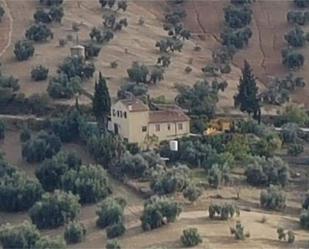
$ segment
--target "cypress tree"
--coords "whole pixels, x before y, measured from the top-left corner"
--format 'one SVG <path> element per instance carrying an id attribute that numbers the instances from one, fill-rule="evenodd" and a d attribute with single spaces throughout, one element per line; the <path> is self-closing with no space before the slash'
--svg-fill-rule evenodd
<path id="1" fill-rule="evenodd" d="M 107 130 L 108 122 L 108 117 L 110 113 L 111 103 L 111 101 L 108 89 L 106 84 L 106 80 L 105 80 L 100 71 L 99 77 L 99 81 L 95 83 L 95 90 L 93 100 L 93 112 L 99 124 L 103 129 L 105 131 Z"/>
<path id="2" fill-rule="evenodd" d="M 256 84 L 256 80 L 251 68 L 251 67 L 247 61 L 244 62 L 244 67 L 242 71 L 242 76 L 240 79 L 238 89 L 238 94 L 234 96 L 234 103 L 236 108 L 239 108 L 242 112 L 246 112 L 250 115 L 254 114 L 253 115 L 253 118 L 258 120 L 259 122 L 260 120 L 260 114 L 261 116 L 260 105 L 259 100 L 257 96 L 258 92 L 258 88 Z"/>

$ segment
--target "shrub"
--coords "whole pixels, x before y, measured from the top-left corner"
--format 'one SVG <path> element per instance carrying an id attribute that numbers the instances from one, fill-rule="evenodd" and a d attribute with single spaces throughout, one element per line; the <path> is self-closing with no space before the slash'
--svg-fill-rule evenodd
<path id="1" fill-rule="evenodd" d="M 288 154 L 292 156 L 297 156 L 303 152 L 304 152 L 304 146 L 301 144 L 293 143 L 294 144 L 290 144 L 288 147 Z"/>
<path id="2" fill-rule="evenodd" d="M 294 5 L 295 3 L 296 7 L 302 8 L 306 8 L 309 7 L 309 1 L 307 0 L 294 0 Z"/>
<path id="3" fill-rule="evenodd" d="M 4 139 L 5 137 L 5 125 L 3 121 L 0 121 L 0 140 Z"/>
<path id="4" fill-rule="evenodd" d="M 121 249 L 121 246 L 120 246 L 118 241 L 116 240 L 110 240 L 112 241 L 107 241 L 106 248 L 107 249 Z"/>
<path id="5" fill-rule="evenodd" d="M 63 2 L 63 0 L 40 0 L 40 3 L 48 6 L 61 5 Z"/>
<path id="6" fill-rule="evenodd" d="M 69 222 L 67 226 L 65 228 L 64 235 L 65 241 L 69 244 L 74 244 L 82 242 L 85 238 L 86 234 L 86 230 L 83 224 L 73 221 L 74 222 Z"/>
<path id="7" fill-rule="evenodd" d="M 283 50 L 282 53 L 282 63 L 290 70 L 298 70 L 304 65 L 305 59 L 302 53 L 292 50 Z"/>
<path id="8" fill-rule="evenodd" d="M 201 243 L 202 243 L 203 240 L 202 239 L 196 228 L 190 228 L 183 230 L 183 233 L 180 239 L 181 239 L 182 244 L 186 247 L 192 247 L 196 246 Z"/>
<path id="9" fill-rule="evenodd" d="M 302 204 L 302 208 L 305 209 L 309 209 L 309 190 L 305 195 L 305 197 Z"/>
<path id="10" fill-rule="evenodd" d="M 305 11 L 292 10 L 287 13 L 287 17 L 288 23 L 293 24 L 300 25 L 304 25 L 308 23 L 309 19 L 309 12 L 307 11 L 303 12 Z"/>
<path id="11" fill-rule="evenodd" d="M 196 185 L 190 184 L 190 185 L 186 187 L 186 188 L 183 192 L 183 194 L 184 198 L 188 199 L 191 202 L 195 202 L 202 194 L 202 190 L 198 187 Z"/>
<path id="12" fill-rule="evenodd" d="M 35 244 L 40 237 L 40 234 L 35 225 L 31 224 L 31 223 L 27 221 L 17 225 L 6 224 L 1 226 L 0 229 L 0 241 L 3 248 L 4 249 L 25 249 L 34 248 Z"/>
<path id="13" fill-rule="evenodd" d="M 237 29 L 242 28 L 250 24 L 252 16 L 252 10 L 247 6 L 243 6 L 239 7 L 234 5 L 230 5 L 224 9 L 225 17 L 225 23 L 231 28 L 235 28 Z"/>
<path id="14" fill-rule="evenodd" d="M 235 228 L 230 228 L 230 229 L 231 234 L 233 234 L 236 240 L 244 240 L 245 238 L 249 238 L 250 236 L 249 232 L 245 233 L 244 230 L 244 226 L 239 222 L 241 221 L 237 221 L 236 224 Z"/>
<path id="15" fill-rule="evenodd" d="M 50 81 L 47 89 L 49 96 L 55 99 L 69 99 L 73 97 L 76 93 L 80 92 L 81 88 L 81 84 L 82 82 L 80 77 L 78 76 L 71 78 L 70 78 L 65 74 L 61 74 L 56 77 L 53 77 Z"/>
<path id="16" fill-rule="evenodd" d="M 20 141 L 23 143 L 31 139 L 31 132 L 27 127 L 23 127 L 22 131 L 21 129 L 20 137 Z"/>
<path id="17" fill-rule="evenodd" d="M 56 228 L 62 225 L 71 220 L 74 220 L 80 211 L 80 205 L 78 202 L 78 198 L 72 194 L 59 191 L 55 191 L 54 193 L 47 193 L 43 195 L 41 201 L 39 201 L 30 209 L 29 214 L 32 221 L 39 229 L 50 228 Z"/>
<path id="18" fill-rule="evenodd" d="M 96 213 L 98 216 L 96 223 L 98 227 L 103 228 L 116 224 L 119 224 L 123 222 L 123 218 L 124 207 L 117 200 L 110 197 L 108 197 L 99 204 L 98 209 Z"/>
<path id="19" fill-rule="evenodd" d="M 85 45 L 85 57 L 88 59 L 95 58 L 93 57 L 98 57 L 100 53 L 101 49 L 101 46 L 95 45 L 91 42 L 90 43 Z"/>
<path id="20" fill-rule="evenodd" d="M 43 236 L 45 237 L 42 237 L 38 240 L 36 242 L 34 248 L 39 249 L 66 249 L 66 244 L 63 238 L 59 237 L 53 239 L 47 236 Z"/>
<path id="21" fill-rule="evenodd" d="M 175 202 L 169 199 L 165 198 L 162 198 L 154 197 L 145 202 L 144 207 L 143 213 L 141 217 L 142 225 L 143 230 L 148 231 L 146 230 L 151 230 L 157 228 L 158 228 L 170 222 L 174 222 L 179 214 L 181 213 L 181 209 L 179 205 Z"/>
<path id="22" fill-rule="evenodd" d="M 304 31 L 299 27 L 295 27 L 295 28 L 287 33 L 286 33 L 284 37 L 286 41 L 287 41 L 290 46 L 295 47 L 303 47 L 305 44 L 306 40 Z"/>
<path id="23" fill-rule="evenodd" d="M 25 158 L 27 162 L 31 163 L 34 162 L 40 162 L 44 160 L 46 158 L 51 158 L 51 157 L 59 152 L 62 146 L 59 137 L 56 136 L 52 134 L 48 134 L 44 132 L 40 132 L 37 137 L 35 137 L 27 141 L 22 147 L 22 154 L 23 158 Z"/>
<path id="24" fill-rule="evenodd" d="M 95 71 L 95 67 L 93 63 L 89 62 L 85 62 L 83 58 L 81 57 L 66 57 L 63 62 L 63 63 L 59 65 L 58 69 L 58 73 L 67 75 L 69 79 L 73 78 L 77 76 L 83 79 L 88 79 L 92 77 Z"/>
<path id="25" fill-rule="evenodd" d="M 119 223 L 114 224 L 107 227 L 106 230 L 106 234 L 108 239 L 112 239 L 120 236 L 124 234 L 126 229 L 125 230 L 125 225 L 124 227 L 123 222 L 119 222 Z"/>
<path id="26" fill-rule="evenodd" d="M 308 209 L 304 209 L 306 210 L 303 210 L 300 216 L 300 224 L 303 229 L 309 230 L 309 211 Z"/>
<path id="27" fill-rule="evenodd" d="M 40 164 L 35 173 L 37 177 L 46 191 L 51 191 L 62 188 L 61 177 L 67 172 L 71 169 L 76 170 L 80 169 L 81 163 L 81 159 L 74 153 L 59 153 L 50 159 L 45 160 L 42 164 Z"/>
<path id="28" fill-rule="evenodd" d="M 128 92 L 129 93 L 130 93 L 137 97 L 143 96 L 147 94 L 148 90 L 148 85 L 147 85 L 143 83 L 135 84 L 137 83 L 129 83 L 122 85 L 120 89 L 117 94 L 119 98 L 125 98 Z"/>
<path id="29" fill-rule="evenodd" d="M 43 192 L 42 188 L 40 184 L 36 179 L 32 179 L 28 177 L 22 172 L 15 171 L 10 174 L 4 175 L 6 176 L 1 177 L 0 182 L 0 208 L 2 211 L 11 212 L 25 211 L 29 209 L 34 203 L 40 199 Z"/>
<path id="30" fill-rule="evenodd" d="M 52 22 L 50 21 L 52 21 L 50 16 L 48 12 L 43 9 L 38 9 L 34 14 L 33 16 L 34 20 L 38 23 L 43 23 L 47 24 Z"/>
<path id="31" fill-rule="evenodd" d="M 277 231 L 278 235 L 278 239 L 281 240 L 286 240 L 286 234 L 288 237 L 288 241 L 286 242 L 290 243 L 294 243 L 295 239 L 295 235 L 293 231 L 289 230 L 290 231 L 285 232 L 283 228 L 278 228 Z"/>
<path id="32" fill-rule="evenodd" d="M 80 202 L 84 204 L 87 203 L 95 203 L 102 199 L 106 198 L 111 192 L 111 190 L 106 173 L 101 166 L 97 165 L 91 165 L 87 166 L 82 166 L 76 170 L 77 169 L 72 169 L 64 173 L 64 174 L 61 178 L 62 187 L 65 191 L 69 191 L 76 195 L 80 196 Z"/>
<path id="33" fill-rule="evenodd" d="M 4 17 L 5 11 L 4 9 L 1 5 L 0 7 L 0 23 L 2 20 L 3 15 Z"/>
<path id="34" fill-rule="evenodd" d="M 208 182 L 211 187 L 217 188 L 222 184 L 224 184 L 228 182 L 229 180 L 229 166 L 226 164 L 220 166 L 217 164 L 213 164 L 209 170 L 208 173 Z"/>
<path id="35" fill-rule="evenodd" d="M 276 185 L 280 185 L 284 186 L 288 183 L 289 173 L 289 168 L 287 164 L 280 158 L 276 157 L 267 159 L 263 158 L 255 157 L 252 163 L 250 164 L 245 172 L 247 178 L 247 182 L 251 185 L 256 186 L 268 186 L 271 184 Z"/>
<path id="36" fill-rule="evenodd" d="M 241 49 L 248 45 L 249 41 L 249 40 L 252 36 L 252 32 L 250 28 L 248 27 L 246 27 L 242 29 L 233 30 L 235 29 L 228 29 L 222 32 L 220 36 L 221 36 L 222 41 L 222 45 L 229 47 L 227 48 L 232 48 Z"/>
<path id="37" fill-rule="evenodd" d="M 262 207 L 266 209 L 277 210 L 281 210 L 285 208 L 286 206 L 286 197 L 284 193 L 280 190 L 277 188 L 273 186 L 270 187 L 266 190 L 262 191 L 260 195 L 260 203 Z"/>
<path id="38" fill-rule="evenodd" d="M 228 203 L 224 203 L 222 204 L 211 204 L 209 207 L 209 217 L 210 219 L 214 219 L 218 218 L 222 220 L 228 220 L 229 218 L 233 218 L 235 214 L 238 216 L 240 215 L 239 207 Z"/>
<path id="39" fill-rule="evenodd" d="M 31 78 L 36 81 L 42 81 L 47 79 L 49 70 L 43 66 L 41 65 L 38 66 L 32 69 L 31 74 Z"/>
<path id="40" fill-rule="evenodd" d="M 34 47 L 31 41 L 24 40 L 20 40 L 15 43 L 14 53 L 18 61 L 23 61 L 27 60 L 34 55 L 34 51 L 35 51 Z"/>
<path id="41" fill-rule="evenodd" d="M 30 40 L 32 40 L 36 42 L 45 41 L 49 38 L 53 39 L 53 34 L 51 30 L 44 24 L 40 24 L 42 23 L 38 24 L 35 24 L 31 26 L 26 30 L 25 37 Z"/>
<path id="42" fill-rule="evenodd" d="M 295 239 L 295 235 L 294 232 L 289 230 L 287 234 L 288 234 L 288 243 L 294 243 Z"/>

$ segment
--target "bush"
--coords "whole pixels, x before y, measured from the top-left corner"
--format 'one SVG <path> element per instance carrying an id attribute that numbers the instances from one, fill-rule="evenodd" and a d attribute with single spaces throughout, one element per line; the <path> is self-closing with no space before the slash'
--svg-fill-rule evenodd
<path id="1" fill-rule="evenodd" d="M 179 205 L 175 202 L 169 199 L 165 198 L 162 198 L 154 197 L 145 202 L 144 207 L 143 213 L 141 217 L 142 226 L 143 230 L 147 231 L 153 229 L 158 228 L 168 223 L 173 222 L 176 220 L 177 216 L 181 213 L 181 209 Z"/>
<path id="2" fill-rule="evenodd" d="M 222 32 L 220 36 L 222 40 L 222 45 L 229 47 L 227 48 L 232 48 L 241 49 L 248 45 L 249 41 L 249 40 L 252 36 L 252 32 L 250 28 L 248 27 L 246 27 L 242 29 L 233 30 L 235 29 L 226 29 L 226 30 Z"/>
<path id="3" fill-rule="evenodd" d="M 72 169 L 64 173 L 64 174 L 61 178 L 62 187 L 65 191 L 69 191 L 76 195 L 80 196 L 80 201 L 82 204 L 89 203 L 95 203 L 102 199 L 106 198 L 111 192 L 111 190 L 106 173 L 101 166 L 97 165 L 90 165 L 88 166 L 81 166 L 78 170 Z"/>
<path id="4" fill-rule="evenodd" d="M 34 51 L 35 51 L 34 47 L 31 41 L 24 40 L 20 40 L 15 43 L 14 53 L 18 61 L 23 61 L 27 60 L 34 55 Z"/>
<path id="5" fill-rule="evenodd" d="M 91 62 L 85 62 L 83 58 L 81 57 L 68 57 L 66 58 L 65 58 L 63 63 L 58 67 L 58 73 L 67 75 L 69 79 L 73 78 L 77 76 L 81 78 L 82 79 L 88 79 L 92 77 L 95 71 L 95 65 Z"/>
<path id="6" fill-rule="evenodd" d="M 287 17 L 288 23 L 293 24 L 300 25 L 304 25 L 308 23 L 309 19 L 309 12 L 307 11 L 303 12 L 305 11 L 292 10 L 287 13 Z"/>
<path id="7" fill-rule="evenodd" d="M 113 241 L 108 241 L 105 248 L 108 249 L 121 249 L 121 246 L 120 246 L 118 241 L 116 240 L 111 240 Z"/>
<path id="8" fill-rule="evenodd" d="M 284 193 L 280 190 L 277 188 L 273 186 L 271 186 L 266 190 L 262 191 L 260 195 L 260 203 L 262 207 L 266 209 L 277 210 L 281 210 L 285 208 L 286 206 L 286 197 Z"/>
<path id="9" fill-rule="evenodd" d="M 41 201 L 39 201 L 30 209 L 29 214 L 32 221 L 39 229 L 50 228 L 56 228 L 63 225 L 67 222 L 75 219 L 80 211 L 80 205 L 78 202 L 78 197 L 77 197 L 70 193 L 66 193 L 61 191 L 56 191 L 53 193 L 47 193 L 43 195 Z"/>
<path id="10" fill-rule="evenodd" d="M 5 13 L 5 11 L 3 7 L 1 5 L 0 7 L 0 22 L 1 22 L 3 17 Z"/>
<path id="11" fill-rule="evenodd" d="M 222 220 L 228 220 L 229 218 L 233 218 L 235 214 L 238 216 L 240 215 L 239 207 L 228 203 L 224 203 L 222 204 L 211 204 L 209 207 L 209 217 L 210 219 L 214 219 L 218 218 Z"/>
<path id="12" fill-rule="evenodd" d="M 31 223 L 27 221 L 17 225 L 6 224 L 1 226 L 0 229 L 0 241 L 3 248 L 4 249 L 24 249 L 35 248 L 35 243 L 39 240 L 40 236 L 40 234 L 35 225 L 31 224 Z"/>
<path id="13" fill-rule="evenodd" d="M 56 136 L 52 134 L 48 134 L 44 132 L 40 132 L 37 137 L 35 137 L 26 142 L 22 147 L 22 154 L 23 158 L 25 158 L 27 162 L 31 163 L 36 162 L 40 162 L 44 160 L 46 158 L 51 158 L 51 157 L 59 152 L 62 146 L 59 137 Z"/>
<path id="14" fill-rule="evenodd" d="M 119 222 L 119 223 L 114 224 L 107 227 L 106 230 L 106 234 L 108 239 L 112 239 L 120 236 L 124 234 L 126 229 L 125 230 L 125 225 L 124 227 L 123 222 Z"/>
<path id="15" fill-rule="evenodd" d="M 36 241 L 34 248 L 39 249 L 66 249 L 66 244 L 63 238 L 58 237 L 54 239 L 49 238 L 51 237 L 45 236 Z"/>
<path id="16" fill-rule="evenodd" d="M 81 84 L 82 82 L 80 77 L 78 76 L 71 78 L 70 78 L 65 74 L 61 74 L 56 77 L 53 77 L 50 81 L 47 90 L 50 97 L 56 99 L 68 99 L 72 98 L 75 94 L 80 92 L 81 88 Z"/>
<path id="17" fill-rule="evenodd" d="M 135 84 L 137 83 L 128 83 L 123 85 L 122 85 L 120 89 L 117 94 L 119 98 L 125 98 L 127 93 L 131 93 L 135 96 L 138 97 L 146 95 L 148 91 L 148 85 L 147 85 L 143 83 Z"/>
<path id="18" fill-rule="evenodd" d="M 86 235 L 86 230 L 83 224 L 73 221 L 74 222 L 69 222 L 67 226 L 66 225 L 64 235 L 65 241 L 69 244 L 74 244 L 82 242 L 85 239 Z"/>
<path id="19" fill-rule="evenodd" d="M 288 235 L 288 243 L 294 243 L 295 239 L 295 235 L 293 231 L 289 230 L 290 231 L 285 232 L 283 228 L 278 228 L 277 231 L 278 235 L 278 239 L 281 240 L 286 240 L 286 235 Z"/>
<path id="20" fill-rule="evenodd" d="M 31 139 L 31 130 L 26 127 L 23 127 L 22 131 L 21 129 L 20 137 L 20 141 L 23 143 Z"/>
<path id="21" fill-rule="evenodd" d="M 42 81 L 47 79 L 49 70 L 43 66 L 41 65 L 38 66 L 32 69 L 31 74 L 31 78 L 36 81 Z"/>
<path id="22" fill-rule="evenodd" d="M 305 59 L 302 53 L 292 50 L 283 50 L 282 53 L 282 63 L 290 70 L 298 70 L 304 65 Z"/>
<path id="23" fill-rule="evenodd" d="M 40 164 L 35 173 L 37 177 L 46 191 L 51 191 L 62 188 L 62 184 L 61 179 L 63 175 L 71 169 L 76 170 L 80 169 L 81 163 L 81 159 L 74 153 L 59 153 L 50 159 L 45 160 L 42 164 Z"/>
<path id="24" fill-rule="evenodd" d="M 183 230 L 183 234 L 180 239 L 181 239 L 182 244 L 186 247 L 192 247 L 196 246 L 201 243 L 202 243 L 203 240 L 202 239 L 196 228 L 190 228 Z"/>
<path id="25" fill-rule="evenodd" d="M 120 204 L 120 202 L 115 199 L 108 197 L 103 201 L 99 204 L 98 209 L 96 213 L 98 216 L 96 223 L 98 227 L 103 228 L 116 224 L 119 224 L 123 222 L 124 208 L 125 207 Z"/>
<path id="26" fill-rule="evenodd" d="M 100 53 L 101 49 L 101 46 L 94 45 L 91 41 L 90 43 L 85 45 L 85 55 L 86 59 L 90 59 L 96 57 L 98 57 Z"/>
<path id="27" fill-rule="evenodd" d="M 183 194 L 184 198 L 188 199 L 191 202 L 195 202 L 202 194 L 202 190 L 195 185 L 191 184 L 183 191 Z"/>
<path id="28" fill-rule="evenodd" d="M 302 204 L 302 208 L 305 209 L 309 209 L 309 190 L 305 195 L 305 197 Z"/>
<path id="29" fill-rule="evenodd" d="M 0 121 L 0 140 L 4 139 L 5 137 L 5 126 L 4 122 Z"/>
<path id="30" fill-rule="evenodd" d="M 287 164 L 280 158 L 276 157 L 267 159 L 263 158 L 256 157 L 251 164 L 250 164 L 245 172 L 247 178 L 247 182 L 251 185 L 256 186 L 269 186 L 270 184 L 277 185 L 285 186 L 288 182 L 289 176 L 289 168 Z"/>
<path id="31" fill-rule="evenodd" d="M 40 24 L 42 23 L 38 24 L 35 24 L 31 26 L 26 31 L 25 36 L 28 40 L 32 40 L 36 42 L 45 41 L 49 38 L 53 39 L 53 34 L 51 30 L 44 24 Z"/>
<path id="32" fill-rule="evenodd" d="M 234 5 L 230 5 L 224 9 L 225 17 L 225 23 L 231 28 L 235 28 L 237 29 L 242 28 L 246 26 L 251 23 L 252 15 L 252 10 L 247 6 L 243 6 L 239 7 Z"/>
<path id="33" fill-rule="evenodd" d="M 245 233 L 244 230 L 244 226 L 239 222 L 241 221 L 237 221 L 236 224 L 235 228 L 230 228 L 231 235 L 232 234 L 233 234 L 236 240 L 244 240 L 245 238 L 249 238 L 250 236 L 249 232 Z"/>
<path id="34" fill-rule="evenodd" d="M 287 41 L 290 46 L 295 47 L 303 47 L 305 44 L 306 40 L 304 31 L 299 27 L 295 27 L 295 28 L 287 33 L 286 33 L 284 37 L 286 41 Z"/>
<path id="35" fill-rule="evenodd" d="M 294 0 L 294 5 L 295 3 L 296 7 L 301 8 L 305 8 L 309 7 L 309 1 L 307 0 Z"/>
<path id="36" fill-rule="evenodd" d="M 63 0 L 40 0 L 40 3 L 48 6 L 57 6 L 62 4 L 63 2 Z"/>
<path id="37" fill-rule="evenodd" d="M 229 180 L 229 166 L 226 164 L 220 166 L 217 164 L 213 164 L 209 170 L 208 173 L 208 182 L 210 186 L 214 188 L 218 188 L 221 184 L 224 184 L 228 182 Z"/>
<path id="38" fill-rule="evenodd" d="M 294 143 L 295 144 L 290 144 L 288 147 L 288 154 L 292 156 L 297 156 L 301 154 L 303 151 L 304 153 L 304 146 L 302 144 L 298 144 Z"/>
<path id="39" fill-rule="evenodd" d="M 29 209 L 34 203 L 40 199 L 43 192 L 42 188 L 40 184 L 36 179 L 32 179 L 28 177 L 22 172 L 15 171 L 10 174 L 7 174 L 0 179 L 0 208 L 2 211 L 11 212 L 25 211 Z"/>
<path id="40" fill-rule="evenodd" d="M 309 230 L 309 211 L 308 209 L 304 209 L 306 210 L 303 210 L 300 216 L 300 224 L 303 229 Z"/>

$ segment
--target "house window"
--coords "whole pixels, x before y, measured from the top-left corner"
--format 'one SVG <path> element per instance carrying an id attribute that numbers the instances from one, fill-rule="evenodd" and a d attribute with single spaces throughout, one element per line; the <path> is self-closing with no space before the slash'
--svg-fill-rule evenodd
<path id="1" fill-rule="evenodd" d="M 169 129 L 167 130 L 171 130 L 171 124 L 168 124 L 167 128 Z"/>
<path id="2" fill-rule="evenodd" d="M 124 112 L 124 117 L 126 120 L 127 116 L 127 112 Z"/>
<path id="3" fill-rule="evenodd" d="M 142 128 L 142 132 L 146 132 L 147 130 L 147 126 L 143 126 Z"/>
<path id="4" fill-rule="evenodd" d="M 182 130 L 183 129 L 183 125 L 184 124 L 180 123 L 178 125 L 178 130 Z"/>
<path id="5" fill-rule="evenodd" d="M 116 111 L 117 110 L 113 109 L 113 114 L 114 118 L 116 115 Z"/>
<path id="6" fill-rule="evenodd" d="M 122 118 L 122 111 L 120 111 L 120 118 Z"/>
<path id="7" fill-rule="evenodd" d="M 117 112 L 117 117 L 121 116 L 120 115 L 120 112 L 118 110 Z"/>
<path id="8" fill-rule="evenodd" d="M 156 124 L 155 127 L 155 131 L 159 132 L 160 130 L 160 124 Z"/>

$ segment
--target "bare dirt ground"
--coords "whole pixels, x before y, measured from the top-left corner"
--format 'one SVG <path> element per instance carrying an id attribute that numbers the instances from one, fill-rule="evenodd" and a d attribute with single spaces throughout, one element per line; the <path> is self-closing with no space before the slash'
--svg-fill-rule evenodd
<path id="1" fill-rule="evenodd" d="M 123 249 L 140 249 L 160 247 L 168 249 L 179 248 L 183 248 L 179 240 L 182 230 L 189 227 L 194 227 L 198 228 L 204 242 L 196 248 L 229 249 L 239 248 L 246 249 L 250 248 L 255 249 L 269 248 L 273 249 L 286 248 L 309 248 L 309 233 L 300 229 L 298 220 L 302 195 L 308 186 L 296 182 L 291 184 L 287 190 L 288 198 L 288 208 L 283 212 L 268 212 L 259 208 L 259 189 L 252 188 L 245 185 L 241 186 L 240 199 L 238 203 L 241 207 L 245 207 L 247 211 L 241 211 L 240 217 L 227 221 L 210 220 L 207 213 L 208 205 L 213 202 L 222 201 L 235 201 L 236 192 L 234 188 L 230 187 L 225 187 L 218 190 L 209 190 L 205 191 L 202 197 L 193 205 L 186 203 L 183 211 L 176 223 L 148 232 L 143 232 L 141 228 L 139 218 L 141 214 L 143 200 L 137 195 L 122 184 L 111 179 L 115 196 L 122 196 L 129 202 L 125 214 L 127 233 L 119 239 Z M 88 205 L 83 207 L 80 216 L 80 221 L 86 225 L 88 233 L 86 241 L 80 244 L 68 247 L 71 248 L 104 248 L 106 241 L 105 231 L 95 227 L 96 213 L 95 215 L 96 205 Z M 0 148 L 6 153 L 6 159 L 31 176 L 33 175 L 36 165 L 29 165 L 22 161 L 20 154 L 21 149 L 21 145 L 19 141 L 19 132 L 16 130 L 10 130 L 7 134 L 5 140 L 0 144 Z M 245 227 L 246 231 L 250 232 L 251 238 L 244 241 L 236 241 L 230 234 L 229 228 L 234 225 L 236 220 L 240 220 Z M 278 242 L 276 230 L 278 226 L 288 229 L 292 229 L 296 235 L 296 241 L 293 245 L 289 245 L 285 242 Z M 1 212 L 0 215 L 0 225 L 6 222 L 19 223 L 29 218 L 26 213 L 10 214 Z M 76 151 L 83 159 L 84 163 L 94 163 L 89 156 L 80 146 L 73 144 L 67 144 L 64 148 L 69 151 Z M 52 235 L 61 235 L 63 232 L 63 228 L 43 231 L 44 234 Z M 301 168 L 303 175 L 309 175 L 308 168 Z M 260 223 L 264 215 L 266 219 L 266 223 Z M 216 195 L 221 195 L 223 199 L 217 200 Z"/>
<path id="2" fill-rule="evenodd" d="M 5 14 L 0 23 L 0 35 L 1 33 L 0 40 L 0 57 L 5 53 L 9 46 L 11 42 L 11 37 L 13 22 L 10 12 L 9 8 L 7 6 L 6 2 L 3 0 L 1 2 L 0 0 L 0 5 L 4 8 L 5 12 Z"/>

